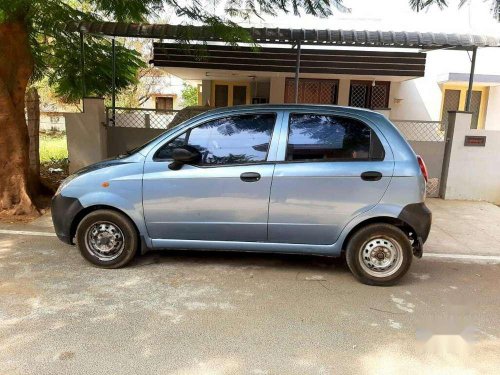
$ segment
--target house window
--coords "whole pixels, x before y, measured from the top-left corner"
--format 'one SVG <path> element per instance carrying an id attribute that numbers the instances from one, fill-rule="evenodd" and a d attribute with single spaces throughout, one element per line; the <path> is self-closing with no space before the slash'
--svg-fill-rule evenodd
<path id="1" fill-rule="evenodd" d="M 390 82 L 374 81 L 351 81 L 350 88 L 349 105 L 353 107 L 376 109 L 384 109 L 388 108 L 390 87 Z"/>
<path id="2" fill-rule="evenodd" d="M 299 79 L 299 88 L 298 103 L 307 104 L 337 104 L 338 80 L 320 79 Z M 295 78 L 287 78 L 285 85 L 285 103 L 295 103 Z"/>
<path id="3" fill-rule="evenodd" d="M 173 110 L 173 97 L 156 97 L 155 100 L 155 108 L 158 110 Z"/>

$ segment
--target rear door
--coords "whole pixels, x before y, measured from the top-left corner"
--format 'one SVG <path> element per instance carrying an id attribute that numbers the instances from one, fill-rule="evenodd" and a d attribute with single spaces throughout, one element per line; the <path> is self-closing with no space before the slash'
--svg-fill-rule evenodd
<path id="1" fill-rule="evenodd" d="M 288 113 L 288 126 L 283 126 L 280 140 L 287 139 L 287 145 L 280 148 L 276 165 L 272 183 L 269 212 L 269 242 L 314 244 L 323 245 L 335 243 L 343 227 L 355 216 L 373 207 L 379 202 L 388 186 L 393 173 L 394 163 L 391 150 L 378 129 L 364 120 L 339 114 Z"/>

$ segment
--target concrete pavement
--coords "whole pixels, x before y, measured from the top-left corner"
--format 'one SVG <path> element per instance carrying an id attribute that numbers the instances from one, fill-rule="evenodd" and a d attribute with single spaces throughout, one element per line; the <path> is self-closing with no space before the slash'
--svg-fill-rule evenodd
<path id="1" fill-rule="evenodd" d="M 0 236 L 0 374 L 334 374 L 338 373 L 373 374 L 497 374 L 500 370 L 500 296 L 496 287 L 500 278 L 500 264 L 479 264 L 465 260 L 444 262 L 433 258 L 415 259 L 409 273 L 399 285 L 387 289 L 361 285 L 352 277 L 343 261 L 319 257 L 230 253 L 172 252 L 151 253 L 136 259 L 131 267 L 118 270 L 99 270 L 85 262 L 74 247 L 62 244 L 54 237 L 2 232 Z M 467 234 L 457 226 L 464 222 L 499 254 L 494 236 L 475 219 L 467 217 L 467 211 L 495 225 L 500 224 L 493 207 L 468 209 L 459 202 L 434 211 L 435 225 L 427 247 L 435 246 L 432 251 L 453 251 L 467 254 L 483 248 L 483 244 L 446 248 L 451 239 L 459 244 Z M 51 233 L 50 222 L 43 218 L 30 225 L 8 225 L 8 229 Z M 452 238 L 439 243 L 440 228 Z M 450 230 L 446 221 L 459 223 Z M 429 205 L 440 205 L 440 201 L 430 200 Z"/>
<path id="2" fill-rule="evenodd" d="M 433 221 L 430 235 L 428 241 L 425 245 L 424 252 L 431 253 L 435 253 L 481 255 L 496 255 L 500 256 L 500 207 L 487 202 L 459 201 L 436 199 L 427 199 L 426 203 L 433 213 Z"/>

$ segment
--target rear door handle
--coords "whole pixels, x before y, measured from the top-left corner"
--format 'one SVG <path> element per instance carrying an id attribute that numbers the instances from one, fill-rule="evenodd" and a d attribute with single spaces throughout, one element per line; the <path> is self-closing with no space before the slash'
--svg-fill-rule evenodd
<path id="1" fill-rule="evenodd" d="M 377 171 L 367 171 L 362 173 L 361 174 L 361 179 L 362 179 L 366 181 L 377 181 L 381 179 L 383 174 Z"/>
<path id="2" fill-rule="evenodd" d="M 245 182 L 255 182 L 260 180 L 261 179 L 261 175 L 259 173 L 255 172 L 245 172 L 240 175 L 240 179 Z"/>

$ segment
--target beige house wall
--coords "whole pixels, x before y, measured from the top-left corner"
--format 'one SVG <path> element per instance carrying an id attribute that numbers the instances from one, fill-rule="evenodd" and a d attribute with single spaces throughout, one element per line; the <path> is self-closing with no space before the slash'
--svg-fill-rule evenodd
<path id="1" fill-rule="evenodd" d="M 500 130 L 500 86 L 491 86 L 489 89 L 489 94 L 487 107 L 486 111 L 485 122 L 485 129 L 490 130 Z"/>
<path id="2" fill-rule="evenodd" d="M 86 166 L 102 160 L 107 157 L 107 132 L 104 126 L 105 120 L 105 111 L 104 100 L 100 98 L 84 98 L 84 113 L 66 113 L 65 117 L 69 164 L 69 172 L 72 173 Z"/>
<path id="3" fill-rule="evenodd" d="M 441 196 L 446 199 L 471 200 L 483 200 L 495 203 L 500 203 L 500 152 L 500 130 L 470 129 L 472 116 L 469 112 L 450 112 L 448 130 L 448 141 L 445 151 L 441 189 Z M 486 136 L 486 143 L 485 147 L 473 146 L 464 146 L 465 136 Z"/>
<path id="4" fill-rule="evenodd" d="M 339 81 L 338 96 L 338 105 L 344 106 L 348 106 L 349 104 L 350 83 L 350 79 L 340 79 Z"/>
<path id="5" fill-rule="evenodd" d="M 211 86 L 212 80 L 202 80 L 202 91 L 201 98 L 202 102 L 197 104 L 202 105 L 207 105 L 208 103 L 213 104 L 211 98 L 211 93 L 212 89 Z"/>
<path id="6" fill-rule="evenodd" d="M 269 103 L 272 104 L 280 104 L 284 103 L 285 83 L 285 77 L 271 77 L 270 82 L 270 92 Z"/>

